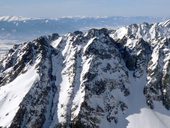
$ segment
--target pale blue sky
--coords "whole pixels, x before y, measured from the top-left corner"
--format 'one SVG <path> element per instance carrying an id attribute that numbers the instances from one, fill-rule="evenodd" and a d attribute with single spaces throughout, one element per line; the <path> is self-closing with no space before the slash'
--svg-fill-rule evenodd
<path id="1" fill-rule="evenodd" d="M 169 17 L 170 15 L 169 4 L 170 6 L 170 0 L 0 0 L 0 16 L 7 15 L 25 16 L 28 17 L 49 17 L 53 18 L 67 16 L 158 16 Z"/>

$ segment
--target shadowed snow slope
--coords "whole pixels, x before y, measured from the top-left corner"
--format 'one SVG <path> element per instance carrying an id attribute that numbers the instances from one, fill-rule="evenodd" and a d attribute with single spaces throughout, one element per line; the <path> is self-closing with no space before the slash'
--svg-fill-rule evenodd
<path id="1" fill-rule="evenodd" d="M 138 114 L 131 115 L 128 117 L 127 118 L 130 123 L 128 124 L 127 128 L 169 128 L 170 124 L 170 116 L 167 116 L 162 114 L 150 109 L 144 108 L 142 108 L 140 113 Z"/>

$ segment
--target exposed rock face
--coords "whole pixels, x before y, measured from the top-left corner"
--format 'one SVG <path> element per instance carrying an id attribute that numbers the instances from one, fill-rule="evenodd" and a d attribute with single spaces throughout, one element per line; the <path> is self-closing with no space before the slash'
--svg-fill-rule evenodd
<path id="1" fill-rule="evenodd" d="M 155 39 L 138 37 L 135 32 L 142 26 L 144 27 L 140 29 L 140 33 L 149 34 L 154 25 L 145 24 L 141 25 L 132 25 L 127 28 L 128 33 L 120 38 L 119 33 L 120 29 L 113 32 L 106 29 L 91 29 L 86 34 L 78 31 L 62 36 L 55 34 L 45 37 L 41 37 L 31 42 L 27 42 L 20 45 L 15 45 L 1 61 L 0 66 L 0 92 L 3 96 L 0 96 L 0 101 L 2 105 L 7 105 L 14 101 L 16 106 L 9 106 L 9 108 L 3 112 L 2 108 L 0 108 L 0 126 L 4 127 L 19 128 L 42 128 L 74 127 L 78 128 L 87 127 L 99 127 L 103 128 L 108 127 L 112 127 L 119 128 L 127 120 L 125 119 L 130 113 L 130 107 L 139 102 L 143 102 L 142 106 L 138 107 L 148 106 L 152 109 L 157 109 L 153 106 L 158 103 L 169 111 L 170 107 L 170 67 L 170 51 L 169 26 L 166 24 L 160 23 L 162 30 L 166 29 L 166 35 L 160 34 Z M 13 91 L 12 89 L 16 87 L 20 85 L 21 93 L 19 95 L 17 90 Z M 135 91 L 139 91 L 139 93 L 145 97 L 142 101 Z M 131 101 L 131 96 L 136 96 L 134 101 Z M 160 30 L 154 30 L 159 34 Z M 133 90 L 134 86 L 137 90 Z M 11 91 L 13 95 L 10 96 Z"/>

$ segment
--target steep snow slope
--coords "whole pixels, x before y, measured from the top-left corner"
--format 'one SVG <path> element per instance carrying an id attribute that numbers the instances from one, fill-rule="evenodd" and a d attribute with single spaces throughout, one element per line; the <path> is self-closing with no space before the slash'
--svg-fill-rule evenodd
<path id="1" fill-rule="evenodd" d="M 135 32 L 130 34 L 123 32 L 119 30 L 115 31 L 104 29 L 92 29 L 85 33 L 78 31 L 61 36 L 57 34 L 41 37 L 30 42 L 26 42 L 20 45 L 15 45 L 1 61 L 0 68 L 0 100 L 0 115 L 0 126 L 15 128 L 19 127 L 24 128 L 24 127 L 35 128 L 75 127 L 126 128 L 133 128 L 140 127 L 153 128 L 150 126 L 161 128 L 170 127 L 168 120 L 170 119 L 170 93 L 169 64 L 170 46 L 169 31 L 164 34 L 159 34 L 154 40 L 150 38 L 144 39 L 138 37 Z M 167 26 L 160 29 L 164 31 L 169 29 L 168 22 L 160 23 L 161 26 Z M 118 36 L 118 31 L 126 36 Z M 135 31 L 137 28 L 131 28 L 131 31 Z M 5 110 L 2 108 L 6 106 L 10 106 Z M 139 30 L 142 32 L 146 30 L 145 28 Z M 11 103 L 16 103 L 12 107 Z M 126 30 L 125 27 L 122 31 Z M 156 30 L 158 34 L 160 32 Z"/>
<path id="2" fill-rule="evenodd" d="M 144 128 L 142 127 L 147 128 L 169 128 L 170 124 L 169 119 L 170 121 L 170 116 L 167 116 L 154 111 L 154 110 L 149 109 L 145 108 L 142 108 L 140 114 L 136 114 L 132 115 L 127 118 L 128 119 L 130 123 L 128 124 L 127 128 Z"/>
<path id="3" fill-rule="evenodd" d="M 30 89 L 31 87 L 38 78 L 38 76 L 34 68 L 36 67 L 34 65 L 29 71 L 25 73 L 18 76 L 15 80 L 8 84 L 2 87 L 1 86 L 0 94 L 1 92 L 0 99 L 0 118 L 1 116 L 0 120 L 1 126 L 10 126 L 15 115 L 19 108 L 19 105 L 23 99 Z"/>

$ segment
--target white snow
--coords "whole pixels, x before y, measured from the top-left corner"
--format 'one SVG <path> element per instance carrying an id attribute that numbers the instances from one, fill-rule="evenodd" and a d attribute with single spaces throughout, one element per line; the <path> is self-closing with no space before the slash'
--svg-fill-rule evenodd
<path id="1" fill-rule="evenodd" d="M 89 46 L 93 43 L 94 39 L 96 39 L 96 37 L 95 37 L 91 39 L 90 39 L 87 44 L 86 44 L 84 48 L 83 53 L 85 53 L 85 52 Z"/>
<path id="2" fill-rule="evenodd" d="M 1 87 L 0 88 L 0 126 L 7 127 L 11 124 L 11 122 L 16 114 L 19 108 L 19 105 L 36 80 L 40 79 L 39 78 L 38 74 L 36 73 L 35 66 L 34 66 L 30 68 L 26 73 L 22 74 L 19 76 L 13 81 L 12 82 Z"/>
<path id="3" fill-rule="evenodd" d="M 51 44 L 54 48 L 58 48 L 57 47 L 60 43 L 62 41 L 62 37 L 59 37 L 59 38 L 51 43 Z"/>
<path id="4" fill-rule="evenodd" d="M 152 54 L 151 59 L 153 63 L 150 67 L 152 67 L 153 70 L 158 63 L 159 55 L 159 45 L 156 46 L 158 47 L 155 47 Z"/>
<path id="5" fill-rule="evenodd" d="M 84 88 L 86 87 L 82 86 L 83 82 L 84 83 L 83 77 L 85 74 L 86 73 L 89 71 L 90 67 L 90 63 L 92 58 L 87 59 L 84 57 L 83 56 L 82 63 L 82 70 L 80 76 L 80 86 L 77 91 L 76 93 L 75 91 L 75 97 L 74 95 L 72 110 L 75 109 L 72 113 L 73 117 L 72 115 L 72 120 L 78 115 L 80 111 L 81 105 L 83 103 L 85 94 Z"/>
<path id="6" fill-rule="evenodd" d="M 160 22 L 162 23 L 158 24 L 166 27 L 170 25 L 170 19 L 164 22 Z"/>
<path id="7" fill-rule="evenodd" d="M 74 71 L 75 59 L 76 49 L 73 48 L 71 40 L 71 37 L 70 37 L 67 42 L 65 48 L 62 52 L 63 57 L 64 55 L 64 60 L 63 65 L 64 65 L 63 69 L 61 73 L 61 78 L 62 80 L 60 84 L 59 100 L 58 107 L 58 121 L 62 123 L 65 122 L 69 122 L 70 116 L 71 116 L 71 112 L 72 96 L 74 92 L 73 92 L 74 90 L 72 85 L 74 81 Z"/>
<path id="8" fill-rule="evenodd" d="M 170 116 L 168 116 L 164 114 L 162 114 L 153 110 L 146 108 L 142 108 L 140 111 L 140 113 L 134 114 L 127 117 L 127 119 L 129 122 L 128 126 L 126 127 L 129 128 L 170 128 Z"/>
<path id="9" fill-rule="evenodd" d="M 126 27 L 122 27 L 118 29 L 117 29 L 115 33 L 114 34 L 116 39 L 121 39 L 128 34 L 128 29 Z"/>

